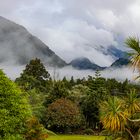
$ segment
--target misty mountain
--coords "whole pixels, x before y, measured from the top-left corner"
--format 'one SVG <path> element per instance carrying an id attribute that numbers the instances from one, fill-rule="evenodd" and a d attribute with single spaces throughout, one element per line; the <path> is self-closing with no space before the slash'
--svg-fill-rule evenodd
<path id="1" fill-rule="evenodd" d="M 62 67 L 67 65 L 65 61 L 63 60 L 58 56 L 45 44 L 39 39 L 28 32 L 24 27 L 13 22 L 2 17 L 0 17 L 0 63 L 5 63 L 18 64 L 22 65 L 23 64 L 27 64 L 32 58 L 36 58 L 37 57 L 41 59 L 45 65 Z M 106 49 L 105 47 L 101 46 L 96 49 L 104 54 L 113 56 L 116 60 L 111 66 L 112 67 L 120 67 L 124 65 L 127 65 L 129 60 L 124 56 L 126 56 L 126 52 L 124 52 L 118 49 L 113 46 L 111 46 Z M 88 70 L 86 69 L 97 70 L 101 70 L 105 69 L 105 67 L 101 67 L 94 63 L 93 63 L 88 59 L 84 57 L 80 58 L 78 58 L 71 61 L 69 65 L 77 69 Z"/>
<path id="2" fill-rule="evenodd" d="M 130 62 L 131 61 L 127 58 L 120 58 L 118 59 L 113 63 L 112 64 L 110 67 L 117 68 L 124 67 L 122 66 L 127 66 Z"/>
<path id="3" fill-rule="evenodd" d="M 62 67 L 66 65 L 66 62 L 63 60 L 58 56 L 46 45 L 40 40 L 36 37 L 29 33 L 24 27 L 13 22 L 2 17 L 0 17 L 0 63 L 5 63 L 5 62 L 9 63 L 18 64 L 26 64 L 33 58 L 40 58 L 44 63 L 45 64 L 51 66 L 55 66 Z"/>
<path id="4" fill-rule="evenodd" d="M 127 57 L 127 53 L 119 49 L 114 46 L 108 46 L 107 48 L 103 46 L 99 46 L 99 47 L 95 49 L 101 52 L 105 55 L 110 55 L 114 58 L 116 59 L 120 58 L 124 58 Z"/>
<path id="5" fill-rule="evenodd" d="M 97 50 L 103 53 L 103 54 L 112 56 L 115 60 L 111 65 L 112 66 L 107 67 L 103 67 L 96 65 L 98 64 L 93 63 L 87 58 L 84 57 L 75 59 L 71 61 L 70 65 L 73 65 L 71 66 L 77 69 L 84 70 L 90 69 L 93 70 L 102 70 L 110 68 L 120 68 L 129 64 L 130 60 L 129 59 L 129 55 L 128 57 L 127 52 L 125 52 L 119 49 L 114 46 L 110 46 L 106 48 L 102 46 L 100 46 L 97 48 L 95 49 Z"/>
<path id="6" fill-rule="evenodd" d="M 117 47 L 111 46 L 110 46 L 107 50 L 106 54 L 111 55 L 117 58 L 123 58 L 127 57 L 127 53 L 121 50 L 116 48 Z"/>
<path id="7" fill-rule="evenodd" d="M 71 61 L 69 65 L 70 65 L 74 68 L 81 70 L 85 70 L 89 69 L 94 70 L 101 70 L 105 69 L 105 67 L 101 67 L 96 64 L 91 62 L 88 58 L 82 57 L 80 58 L 78 58 Z"/>
<path id="8" fill-rule="evenodd" d="M 80 58 L 78 58 L 71 61 L 69 65 L 70 65 L 74 68 L 81 70 L 89 70 L 87 69 L 94 70 L 102 70 L 110 68 L 120 68 L 128 65 L 130 62 L 129 58 L 120 58 L 116 60 L 116 61 L 111 64 L 111 66 L 107 67 L 101 67 L 96 64 L 91 62 L 88 58 L 82 57 Z"/>

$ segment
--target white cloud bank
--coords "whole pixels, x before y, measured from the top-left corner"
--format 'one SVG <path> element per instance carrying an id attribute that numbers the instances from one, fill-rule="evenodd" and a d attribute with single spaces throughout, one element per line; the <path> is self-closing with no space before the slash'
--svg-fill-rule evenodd
<path id="1" fill-rule="evenodd" d="M 75 79 L 78 78 L 83 78 L 83 77 L 87 78 L 89 74 L 90 75 L 93 76 L 95 75 L 95 71 L 89 70 L 78 70 L 73 68 L 69 66 L 67 67 L 65 67 L 60 69 L 50 68 L 46 67 L 46 68 L 49 72 L 50 73 L 52 78 L 58 79 L 62 79 L 64 76 L 68 78 L 69 80 L 71 77 L 72 75 Z M 138 75 L 138 73 L 137 72 L 133 72 L 133 71 L 130 67 L 126 67 L 124 68 L 113 69 L 109 69 L 102 71 L 101 72 L 101 76 L 107 78 L 116 78 L 118 80 L 122 81 L 126 79 L 126 78 L 131 81 L 133 82 L 134 80 Z M 22 72 L 24 68 L 25 70 L 25 66 L 18 66 L 14 65 L 16 66 L 11 65 L 11 66 L 4 64 L 2 65 L 1 63 L 0 68 L 1 69 L 2 69 L 10 79 L 14 80 L 15 78 L 19 77 L 21 72 Z"/>
<path id="2" fill-rule="evenodd" d="M 54 51 L 65 60 L 68 62 L 73 59 L 77 57 L 83 56 L 89 58 L 96 63 L 102 66 L 108 66 L 115 60 L 109 55 L 105 55 L 101 52 L 96 50 L 101 44 L 106 48 L 111 45 L 115 46 L 122 49 L 125 49 L 123 43 L 125 38 L 130 35 L 140 35 L 140 11 L 139 13 L 140 5 L 140 0 L 69 0 L 71 1 L 65 0 L 21 0 L 23 1 L 15 0 L 6 0 L 4 1 L 0 0 L 0 15 L 8 18 L 24 26 L 31 32 L 37 36 L 47 44 Z"/>

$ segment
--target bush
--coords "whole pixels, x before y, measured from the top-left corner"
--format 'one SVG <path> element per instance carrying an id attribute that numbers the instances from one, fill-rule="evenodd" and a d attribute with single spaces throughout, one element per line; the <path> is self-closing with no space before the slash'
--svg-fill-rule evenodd
<path id="1" fill-rule="evenodd" d="M 62 131 L 65 130 L 69 130 L 69 128 L 78 126 L 79 124 L 80 126 L 81 120 L 81 114 L 79 110 L 79 109 L 76 104 L 75 104 L 71 101 L 67 99 L 63 98 L 62 98 L 60 99 L 59 99 L 54 102 L 48 106 L 46 118 L 48 126 L 48 127 L 55 128 L 59 128 L 59 132 L 61 129 Z"/>
<path id="2" fill-rule="evenodd" d="M 43 128 L 43 124 L 42 126 L 37 119 L 38 118 L 33 117 L 32 118 L 28 120 L 26 124 L 27 128 L 25 135 L 25 139 L 28 140 L 44 140 L 49 137 L 48 136 L 48 135 L 44 127 Z"/>

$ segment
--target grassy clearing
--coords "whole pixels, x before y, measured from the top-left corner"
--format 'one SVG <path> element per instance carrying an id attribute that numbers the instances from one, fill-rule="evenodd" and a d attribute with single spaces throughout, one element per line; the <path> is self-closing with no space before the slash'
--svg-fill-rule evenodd
<path id="1" fill-rule="evenodd" d="M 57 136 L 51 136 L 47 139 L 50 140 L 105 140 L 105 137 L 101 136 L 83 136 L 71 135 L 72 136 L 63 135 L 59 136 L 61 135 Z"/>

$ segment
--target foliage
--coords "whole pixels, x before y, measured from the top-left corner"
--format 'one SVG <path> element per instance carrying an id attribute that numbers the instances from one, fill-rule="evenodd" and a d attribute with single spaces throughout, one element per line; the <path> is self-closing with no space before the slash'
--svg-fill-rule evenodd
<path id="1" fill-rule="evenodd" d="M 90 89 L 86 86 L 84 86 L 80 84 L 78 85 L 73 86 L 71 90 L 70 89 L 69 94 L 67 98 L 68 98 L 74 102 L 79 106 L 80 106 L 84 98 L 85 99 L 86 98 L 90 91 Z"/>
<path id="2" fill-rule="evenodd" d="M 48 106 L 46 117 L 46 121 L 48 125 L 48 127 L 58 127 L 59 129 L 59 126 L 62 130 L 64 128 L 67 129 L 65 128 L 75 127 L 79 125 L 81 121 L 81 115 L 79 110 L 77 106 L 71 101 L 67 99 L 63 98 L 59 99 L 54 102 Z"/>
<path id="3" fill-rule="evenodd" d="M 8 135 L 12 135 L 21 134 L 24 130 L 25 129 L 24 124 L 27 118 L 30 117 L 31 114 L 30 107 L 27 100 L 26 96 L 22 94 L 19 88 L 10 80 L 9 80 L 4 74 L 0 69 L 0 137 L 2 137 L 2 138 Z"/>
<path id="4" fill-rule="evenodd" d="M 24 138 L 20 135 L 8 135 L 2 140 L 24 140 Z"/>
<path id="5" fill-rule="evenodd" d="M 100 117 L 101 121 L 103 124 L 104 128 L 108 130 L 113 133 L 114 136 L 118 138 L 124 138 L 128 140 L 138 140 L 140 127 L 139 123 L 140 121 L 140 113 L 139 115 L 140 109 L 140 100 L 137 96 L 134 89 L 128 95 L 127 93 L 127 97 L 126 97 L 122 100 L 116 97 L 112 98 L 110 98 L 102 103 L 101 102 L 100 111 Z"/>
<path id="6" fill-rule="evenodd" d="M 36 117 L 37 117 L 40 122 L 43 120 L 45 110 L 46 110 L 44 105 L 43 105 L 46 95 L 45 94 L 41 92 L 36 89 L 33 89 L 27 92 L 29 96 L 29 101 L 31 106 L 32 112 L 32 114 Z"/>
<path id="7" fill-rule="evenodd" d="M 96 97 L 97 92 L 95 91 L 93 92 L 92 92 L 86 96 L 86 98 L 82 101 L 81 105 L 81 109 L 85 117 L 86 121 L 86 127 L 91 127 L 89 128 L 97 129 L 97 125 L 99 122 L 99 112 L 98 105 L 98 101 Z"/>
<path id="8" fill-rule="evenodd" d="M 44 126 L 43 128 L 43 124 L 42 126 L 37 119 L 38 118 L 33 117 L 26 122 L 27 129 L 25 135 L 25 139 L 28 140 L 46 140 L 44 139 L 48 138 L 48 134 L 46 132 Z"/>
<path id="9" fill-rule="evenodd" d="M 100 78 L 100 74 L 98 70 L 96 73 L 96 77 L 93 77 L 89 76 L 88 79 L 87 83 L 86 83 L 88 87 L 89 87 L 91 91 L 96 91 L 97 93 L 96 95 L 99 101 L 99 98 L 101 100 L 105 100 L 107 98 L 108 94 L 106 84 L 107 83 L 105 78 L 101 77 Z"/>
<path id="10" fill-rule="evenodd" d="M 72 76 L 70 80 L 70 85 L 73 86 L 75 85 L 74 77 Z"/>
<path id="11" fill-rule="evenodd" d="M 127 110 L 128 114 L 132 117 L 133 117 L 135 113 L 140 111 L 140 100 L 137 95 L 134 89 L 129 92 L 131 93 L 127 93 L 127 98 L 125 98 L 125 103 Z"/>
<path id="12" fill-rule="evenodd" d="M 125 42 L 128 47 L 132 49 L 132 52 L 128 53 L 131 57 L 132 68 L 133 66 L 134 70 L 136 67 L 140 72 L 140 60 L 139 62 L 140 58 L 140 42 L 138 38 L 134 37 L 130 37 L 128 38 L 127 38 Z"/>
<path id="13" fill-rule="evenodd" d="M 46 107 L 53 102 L 58 99 L 62 98 L 66 98 L 67 97 L 69 93 L 67 88 L 65 87 L 65 83 L 64 82 L 59 80 L 60 81 L 54 81 L 52 86 L 51 87 L 47 97 L 46 98 L 45 102 L 44 103 L 44 104 Z"/>
<path id="14" fill-rule="evenodd" d="M 127 112 L 124 111 L 125 108 L 123 108 L 124 106 L 124 102 L 120 99 L 116 98 L 118 97 L 113 97 L 111 98 L 110 98 L 106 101 L 102 102 L 100 105 L 100 119 L 103 124 L 104 128 L 115 133 L 115 131 L 123 131 L 125 128 L 126 122 L 127 124 L 127 119 L 128 115 Z"/>
<path id="15" fill-rule="evenodd" d="M 40 59 L 36 58 L 37 59 L 33 59 L 28 63 L 30 64 L 27 64 L 25 69 L 19 78 L 16 79 L 16 81 L 20 87 L 21 85 L 21 87 L 26 90 L 30 90 L 34 88 L 38 88 L 39 90 L 44 91 L 46 88 L 46 83 L 48 79 L 49 81 L 50 75 L 46 70 L 43 64 Z"/>

